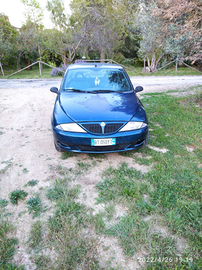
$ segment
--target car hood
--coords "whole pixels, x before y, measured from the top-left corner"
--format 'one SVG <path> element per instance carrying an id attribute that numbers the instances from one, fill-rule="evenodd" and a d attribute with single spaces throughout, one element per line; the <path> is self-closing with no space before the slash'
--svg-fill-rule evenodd
<path id="1" fill-rule="evenodd" d="M 76 122 L 95 121 L 128 121 L 135 115 L 137 108 L 138 104 L 136 95 L 134 92 L 112 93 L 91 94 L 89 93 L 78 93 L 74 92 L 70 93 L 65 92 L 61 92 L 59 99 L 60 105 L 63 110 L 66 114 L 69 117 Z"/>

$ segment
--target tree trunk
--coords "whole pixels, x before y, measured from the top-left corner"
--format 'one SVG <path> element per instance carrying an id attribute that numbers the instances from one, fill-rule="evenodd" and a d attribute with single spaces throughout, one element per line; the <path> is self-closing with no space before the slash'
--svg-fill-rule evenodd
<path id="1" fill-rule="evenodd" d="M 149 57 L 147 55 L 147 62 L 149 70 L 149 73 L 151 71 L 150 68 L 151 68 L 150 61 Z"/>
<path id="2" fill-rule="evenodd" d="M 105 58 L 105 52 L 103 47 L 102 46 L 101 51 L 100 62 L 103 63 Z"/>
<path id="3" fill-rule="evenodd" d="M 66 56 L 66 52 L 63 52 L 63 62 L 65 66 L 69 63 L 68 62 Z"/>
<path id="4" fill-rule="evenodd" d="M 1 63 L 0 61 L 0 66 L 3 77 L 4 77 L 4 73 L 3 68 Z"/>
<path id="5" fill-rule="evenodd" d="M 38 50 L 39 56 L 40 62 L 41 60 L 41 50 L 40 45 L 38 45 Z M 40 68 L 42 71 L 43 68 L 41 61 L 40 63 Z"/>
<path id="6" fill-rule="evenodd" d="M 21 69 L 20 62 L 22 54 L 22 52 L 20 52 L 17 59 L 17 70 L 20 70 Z"/>
<path id="7" fill-rule="evenodd" d="M 152 55 L 151 64 L 150 68 L 151 72 L 156 72 L 157 70 L 156 66 L 157 68 L 156 59 L 156 55 L 155 50 L 153 50 Z"/>
<path id="8" fill-rule="evenodd" d="M 156 72 L 157 70 L 157 66 L 159 62 L 163 56 L 164 54 L 162 53 L 158 58 L 157 60 L 156 57 L 156 52 L 157 51 L 153 50 L 152 55 L 151 63 L 150 65 L 150 60 L 148 56 L 147 58 L 148 66 L 150 70 L 150 72 Z"/>

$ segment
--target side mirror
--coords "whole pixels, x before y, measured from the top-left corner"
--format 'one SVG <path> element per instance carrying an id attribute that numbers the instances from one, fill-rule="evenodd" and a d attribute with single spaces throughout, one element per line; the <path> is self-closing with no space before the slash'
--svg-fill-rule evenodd
<path id="1" fill-rule="evenodd" d="M 54 93 L 58 94 L 59 92 L 57 87 L 53 87 L 49 89 L 51 90 L 50 91 Z"/>
<path id="2" fill-rule="evenodd" d="M 139 92 L 143 91 L 143 87 L 141 86 L 137 86 L 135 89 L 136 94 L 138 92 Z"/>

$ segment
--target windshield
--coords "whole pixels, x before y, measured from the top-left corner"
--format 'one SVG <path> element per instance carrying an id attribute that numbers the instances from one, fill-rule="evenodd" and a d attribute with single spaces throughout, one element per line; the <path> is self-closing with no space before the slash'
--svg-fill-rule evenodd
<path id="1" fill-rule="evenodd" d="M 123 91 L 127 91 L 131 90 L 131 88 L 128 80 L 123 70 L 119 69 L 105 68 L 100 68 L 94 67 L 96 68 L 84 68 L 70 69 L 67 73 L 65 80 L 64 79 L 63 89 L 67 91 L 73 91 L 75 90 L 80 91 L 99 92 Z"/>

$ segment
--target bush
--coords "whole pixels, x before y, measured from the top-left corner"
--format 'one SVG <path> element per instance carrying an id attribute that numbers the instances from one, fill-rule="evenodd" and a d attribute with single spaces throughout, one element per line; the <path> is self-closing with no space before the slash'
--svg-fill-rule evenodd
<path id="1" fill-rule="evenodd" d="M 66 70 L 68 66 L 69 65 L 62 64 L 62 66 L 57 68 L 57 69 L 54 67 L 51 72 L 51 76 L 63 76 L 65 71 L 66 71 Z"/>

